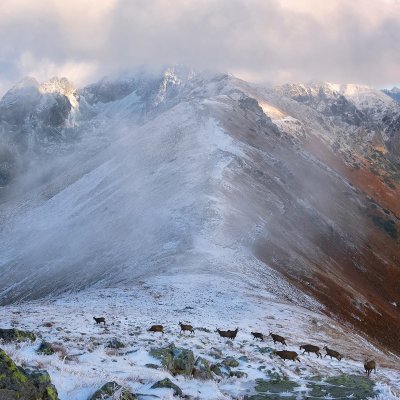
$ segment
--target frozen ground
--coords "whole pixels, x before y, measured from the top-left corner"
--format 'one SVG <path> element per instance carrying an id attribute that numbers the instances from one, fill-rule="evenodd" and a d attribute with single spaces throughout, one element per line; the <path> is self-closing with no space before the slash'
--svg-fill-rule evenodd
<path id="1" fill-rule="evenodd" d="M 255 289 L 248 283 L 234 283 L 226 279 L 204 275 L 169 275 L 138 283 L 131 289 L 101 289 L 66 295 L 64 297 L 1 307 L 0 311 L 1 327 L 13 327 L 34 331 L 46 340 L 61 345 L 60 353 L 50 356 L 39 355 L 35 352 L 41 340 L 33 344 L 1 344 L 2 348 L 11 355 L 18 364 L 40 367 L 48 370 L 62 400 L 85 400 L 107 381 L 113 380 L 143 395 L 143 400 L 154 394 L 165 400 L 173 398 L 171 389 L 149 389 L 157 381 L 167 376 L 181 388 L 185 394 L 197 399 L 240 399 L 254 392 L 255 379 L 266 377 L 264 370 L 272 370 L 298 382 L 304 390 L 306 380 L 315 375 L 364 374 L 363 359 L 367 356 L 375 358 L 378 364 L 377 373 L 371 376 L 380 392 L 379 399 L 397 399 L 389 392 L 400 393 L 399 358 L 384 354 L 357 335 L 324 316 L 319 312 L 284 302 L 269 294 Z M 151 348 L 165 346 L 173 342 L 176 346 L 192 349 L 195 355 L 217 362 L 218 349 L 223 357 L 232 356 L 241 361 L 238 370 L 248 373 L 248 377 L 203 381 L 181 377 L 172 377 L 166 370 L 147 368 L 145 364 L 160 364 L 148 354 Z M 271 339 L 261 342 L 252 339 L 251 330 L 267 334 L 271 331 L 286 336 L 289 350 L 298 350 L 300 343 L 312 343 L 337 349 L 345 356 L 341 362 L 327 358 L 318 359 L 313 355 L 300 355 L 301 363 L 284 362 L 265 351 L 267 347 L 280 349 L 280 345 L 275 347 Z M 240 329 L 235 341 L 220 338 L 215 331 L 217 327 L 221 329 Z M 178 321 L 192 324 L 196 330 L 195 335 L 179 335 Z M 104 346 L 113 338 L 121 340 L 127 346 L 121 350 L 108 349 Z M 153 324 L 162 324 L 167 328 L 164 335 L 147 333 L 147 328 Z M 106 326 L 94 324 L 93 316 L 104 316 L 107 322 Z"/>

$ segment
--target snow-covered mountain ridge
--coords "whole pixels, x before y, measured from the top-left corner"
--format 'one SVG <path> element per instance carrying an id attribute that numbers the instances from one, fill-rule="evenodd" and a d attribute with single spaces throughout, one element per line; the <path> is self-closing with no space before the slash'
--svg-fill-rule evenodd
<path id="1" fill-rule="evenodd" d="M 393 88 L 389 90 L 390 89 L 384 89 L 383 92 L 387 95 L 391 97 L 395 100 L 399 102 L 400 102 L 400 89 L 397 87 L 393 87 Z"/>
<path id="2" fill-rule="evenodd" d="M 381 92 L 369 88 L 313 82 L 306 85 L 285 85 L 274 88 L 250 84 L 227 74 L 198 73 L 184 68 L 171 68 L 158 75 L 145 73 L 113 79 L 107 78 L 81 89 L 76 89 L 65 79 L 39 84 L 33 80 L 26 80 L 6 94 L 0 102 L 1 161 L 0 250 L 0 296 L 3 304 L 87 289 L 111 287 L 126 288 L 155 276 L 200 276 L 229 278 L 233 284 L 240 281 L 283 300 L 326 315 L 366 336 L 375 344 L 398 354 L 400 254 L 399 241 L 399 130 L 400 105 Z"/>

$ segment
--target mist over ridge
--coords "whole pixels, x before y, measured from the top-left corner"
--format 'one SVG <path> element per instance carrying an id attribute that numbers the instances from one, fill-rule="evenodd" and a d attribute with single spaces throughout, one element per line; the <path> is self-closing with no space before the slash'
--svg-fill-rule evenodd
<path id="1" fill-rule="evenodd" d="M 396 200 L 398 185 L 400 104 L 382 91 L 359 85 L 337 85 L 316 81 L 305 84 L 266 86 L 248 83 L 228 74 L 196 71 L 182 66 L 167 68 L 160 73 L 140 73 L 104 79 L 77 90 L 67 79 L 53 79 L 43 84 L 28 78 L 9 91 L 0 102 L 0 124 L 4 141 L 1 198 L 1 298 L 3 303 L 32 299 L 95 287 L 128 287 L 138 281 L 153 276 L 186 275 L 222 276 L 247 282 L 296 303 L 313 305 L 315 300 L 342 319 L 349 321 L 372 336 L 381 322 L 396 330 L 398 317 L 391 303 L 398 304 L 396 280 L 388 277 L 397 274 L 399 205 Z M 374 322 L 364 325 L 353 318 L 358 312 Z M 389 336 L 385 345 L 397 351 L 396 343 Z M 373 297 L 374 309 L 367 306 Z M 342 292 L 340 298 L 329 295 Z"/>

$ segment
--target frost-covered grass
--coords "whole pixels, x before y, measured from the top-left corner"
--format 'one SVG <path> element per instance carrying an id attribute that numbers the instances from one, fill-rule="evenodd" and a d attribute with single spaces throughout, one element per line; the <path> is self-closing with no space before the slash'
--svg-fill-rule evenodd
<path id="1" fill-rule="evenodd" d="M 342 374 L 363 375 L 363 357 L 367 355 L 376 358 L 378 365 L 377 373 L 371 376 L 381 394 L 375 399 L 396 399 L 392 391 L 400 391 L 400 375 L 396 367 L 397 358 L 386 356 L 358 336 L 317 312 L 278 300 L 275 296 L 250 288 L 246 283 L 232 285 L 230 280 L 207 275 L 161 276 L 138 284 L 130 289 L 104 289 L 72 294 L 53 300 L 44 300 L 1 308 L 1 327 L 14 327 L 34 331 L 48 341 L 58 344 L 58 353 L 51 356 L 38 355 L 35 351 L 41 343 L 2 344 L 2 348 L 20 365 L 47 368 L 62 400 L 85 400 L 106 382 L 113 380 L 137 393 L 158 395 L 163 399 L 173 398 L 171 390 L 150 388 L 156 381 L 168 377 L 181 388 L 184 394 L 200 399 L 239 399 L 254 392 L 255 380 L 274 372 L 299 384 L 301 390 L 312 376 L 333 376 Z M 191 349 L 196 356 L 201 356 L 212 362 L 222 361 L 220 357 L 232 356 L 241 363 L 233 370 L 244 371 L 249 376 L 241 378 L 232 377 L 206 381 L 201 381 L 180 376 L 172 377 L 166 370 L 149 368 L 146 364 L 161 364 L 149 355 L 150 348 L 166 346 L 173 342 L 176 346 Z M 288 349 L 298 351 L 299 345 L 306 342 L 333 347 L 345 354 L 341 362 L 327 358 L 319 359 L 314 356 L 300 355 L 301 363 L 284 362 L 271 354 L 271 349 L 282 349 L 268 338 L 263 342 L 252 339 L 251 331 L 279 333 L 287 337 Z M 217 327 L 221 329 L 240 329 L 235 341 L 220 338 L 215 331 Z M 178 321 L 190 323 L 195 327 L 195 335 L 179 334 Z M 126 347 L 118 350 L 106 348 L 107 341 L 118 338 Z M 165 335 L 146 332 L 151 324 L 164 324 Z M 92 317 L 104 316 L 107 322 L 105 326 L 96 324 Z"/>

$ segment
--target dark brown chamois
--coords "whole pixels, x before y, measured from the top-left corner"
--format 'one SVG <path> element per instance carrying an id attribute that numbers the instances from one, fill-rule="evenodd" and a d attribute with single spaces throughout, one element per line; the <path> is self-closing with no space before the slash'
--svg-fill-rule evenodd
<path id="1" fill-rule="evenodd" d="M 150 332 L 162 332 L 160 333 L 164 334 L 164 327 L 161 325 L 153 325 L 147 330 Z"/>
<path id="2" fill-rule="evenodd" d="M 96 324 L 100 324 L 102 322 L 103 324 L 107 323 L 105 322 L 105 318 L 103 317 L 93 317 L 93 318 L 96 322 Z"/>
<path id="3" fill-rule="evenodd" d="M 303 354 L 306 353 L 310 354 L 311 353 L 315 353 L 317 356 L 318 357 L 322 358 L 322 354 L 320 352 L 320 348 L 317 346 L 312 345 L 308 344 L 306 344 L 300 346 L 300 350 L 303 349 Z"/>
<path id="4" fill-rule="evenodd" d="M 330 349 L 326 346 L 324 346 L 324 351 L 325 349 L 326 353 L 324 357 L 329 356 L 330 356 L 331 360 L 333 358 L 336 358 L 339 362 L 342 358 L 342 355 L 338 352 L 334 350 Z"/>
<path id="5" fill-rule="evenodd" d="M 374 371 L 376 374 L 376 362 L 373 360 L 367 361 L 369 360 L 365 360 L 364 364 L 364 368 L 368 377 L 369 377 L 371 372 Z"/>
<path id="6" fill-rule="evenodd" d="M 262 333 L 256 332 L 251 332 L 251 334 L 253 337 L 253 339 L 261 339 L 261 341 L 264 341 L 264 335 Z"/>
<path id="7" fill-rule="evenodd" d="M 278 342 L 286 346 L 287 345 L 286 342 L 285 338 L 279 335 L 275 334 L 274 335 L 271 331 L 269 334 L 269 336 L 273 337 L 272 338 L 275 345 L 277 341 Z"/>
<path id="8" fill-rule="evenodd" d="M 219 330 L 217 327 L 217 331 L 221 337 L 229 338 L 230 339 L 234 340 L 236 337 L 238 332 L 238 328 L 237 327 L 234 331 L 230 330 L 225 331 Z"/>
<path id="9" fill-rule="evenodd" d="M 181 329 L 180 333 L 181 333 L 185 331 L 189 331 L 194 334 L 195 333 L 193 328 L 192 325 L 181 324 L 183 323 L 179 322 L 179 323 L 180 329 Z"/>
<path id="10" fill-rule="evenodd" d="M 274 350 L 273 353 L 277 355 L 284 360 L 300 361 L 300 358 L 299 360 L 298 356 L 297 352 L 293 351 L 289 351 L 285 350 L 277 351 Z"/>

